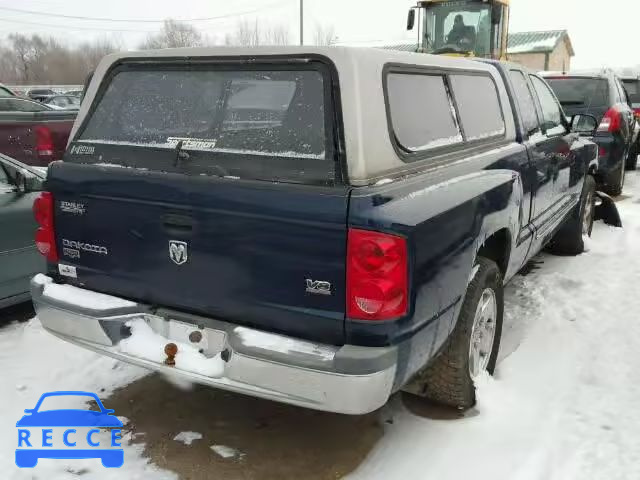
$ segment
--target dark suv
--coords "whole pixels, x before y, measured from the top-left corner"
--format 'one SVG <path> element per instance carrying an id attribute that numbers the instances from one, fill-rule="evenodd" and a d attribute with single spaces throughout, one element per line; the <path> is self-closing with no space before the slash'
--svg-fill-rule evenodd
<path id="1" fill-rule="evenodd" d="M 622 82 L 625 89 L 631 102 L 631 105 L 635 113 L 637 130 L 640 130 L 640 77 L 637 76 L 633 77 L 622 77 Z M 640 153 L 640 138 L 637 138 L 633 145 L 631 152 L 627 161 L 627 169 L 635 170 L 637 165 L 637 158 Z"/>
<path id="2" fill-rule="evenodd" d="M 622 193 L 624 182 L 626 161 L 632 151 L 636 124 L 635 117 L 629 99 L 620 79 L 609 69 L 588 72 L 546 73 L 545 78 L 556 94 L 566 113 L 570 117 L 577 114 L 589 114 L 595 116 L 600 123 L 594 139 L 599 148 L 599 167 L 596 179 L 600 188 L 611 195 L 618 195 Z"/>

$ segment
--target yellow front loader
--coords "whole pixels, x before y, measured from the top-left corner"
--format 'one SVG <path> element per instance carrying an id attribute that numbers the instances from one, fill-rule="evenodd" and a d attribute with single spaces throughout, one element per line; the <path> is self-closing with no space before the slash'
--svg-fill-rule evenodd
<path id="1" fill-rule="evenodd" d="M 509 0 L 423 0 L 410 10 L 407 23 L 407 30 L 413 30 L 417 22 L 419 36 L 418 51 L 426 53 L 458 56 L 490 58 L 506 60 L 508 34 L 509 12 Z"/>

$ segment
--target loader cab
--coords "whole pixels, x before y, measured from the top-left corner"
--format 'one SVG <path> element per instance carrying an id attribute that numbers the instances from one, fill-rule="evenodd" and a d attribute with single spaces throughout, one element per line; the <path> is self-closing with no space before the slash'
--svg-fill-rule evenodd
<path id="1" fill-rule="evenodd" d="M 407 25 L 408 30 L 412 30 L 418 22 L 419 46 L 419 51 L 425 53 L 498 59 L 505 59 L 506 55 L 509 9 L 509 0 L 428 0 L 419 2 L 410 10 Z"/>

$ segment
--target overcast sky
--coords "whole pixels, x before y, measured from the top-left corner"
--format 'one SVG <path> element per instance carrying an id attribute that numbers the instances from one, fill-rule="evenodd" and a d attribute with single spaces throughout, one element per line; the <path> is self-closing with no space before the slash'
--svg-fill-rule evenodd
<path id="1" fill-rule="evenodd" d="M 208 21 L 195 21 L 190 23 L 212 38 L 222 41 L 224 34 L 233 31 L 239 18 L 258 19 L 265 28 L 270 25 L 288 25 L 292 42 L 298 39 L 298 0 L 43 0 L 0 0 L 0 43 L 12 32 L 51 34 L 70 43 L 100 37 L 117 39 L 126 49 L 135 48 L 150 32 L 158 29 L 161 24 L 151 22 L 165 18 L 186 19 L 209 17 L 224 17 Z M 565 29 L 569 31 L 576 53 L 572 66 L 578 68 L 601 66 L 623 67 L 640 64 L 638 49 L 640 42 L 640 0 L 610 0 L 598 2 L 592 0 L 512 0 L 510 31 Z M 416 0 L 305 0 L 306 39 L 311 42 L 316 24 L 333 25 L 341 42 L 365 45 L 369 42 L 392 42 L 415 39 L 414 35 L 404 30 L 407 10 Z M 117 22 L 71 19 L 48 16 L 46 12 L 63 15 L 108 18 L 134 21 Z M 3 6 L 44 13 L 38 15 L 2 10 Z"/>

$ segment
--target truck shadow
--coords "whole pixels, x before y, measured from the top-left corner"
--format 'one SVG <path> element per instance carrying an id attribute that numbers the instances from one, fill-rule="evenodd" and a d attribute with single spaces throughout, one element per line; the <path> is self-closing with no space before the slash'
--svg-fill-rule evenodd
<path id="1" fill-rule="evenodd" d="M 356 469 L 383 435 L 376 412 L 361 416 L 347 416 L 304 409 L 196 385 L 186 392 L 168 382 L 160 375 L 154 373 L 114 393 L 104 404 L 130 420 L 124 430 L 131 431 L 135 439 L 145 443 L 145 453 L 156 466 L 177 472 L 181 479 L 207 479 L 211 478 L 277 480 L 290 479 L 324 480 L 341 478 Z M 172 439 L 182 431 L 199 432 L 203 438 L 188 446 Z M 230 458 L 224 458 L 210 449 L 214 445 L 229 447 L 238 453 Z"/>

